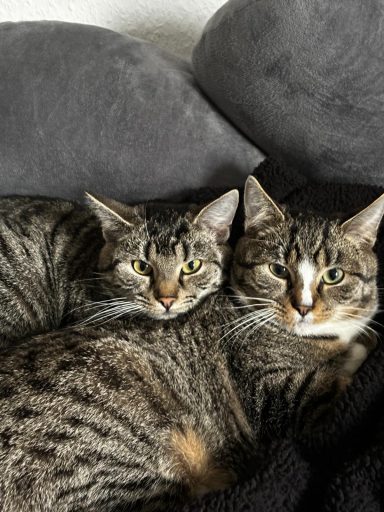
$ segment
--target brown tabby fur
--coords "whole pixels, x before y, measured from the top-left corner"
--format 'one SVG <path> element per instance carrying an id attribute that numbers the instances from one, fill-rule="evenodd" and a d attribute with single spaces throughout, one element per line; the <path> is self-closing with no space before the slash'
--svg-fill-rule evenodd
<path id="1" fill-rule="evenodd" d="M 9 512 L 39 511 L 148 510 L 166 510 L 200 494 L 225 487 L 252 472 L 260 443 L 266 434 L 300 435 L 306 429 L 313 428 L 348 383 L 353 373 L 359 332 L 347 341 L 335 335 L 298 336 L 284 321 L 269 321 L 261 325 L 260 307 L 247 302 L 252 295 L 252 287 L 248 287 L 248 295 L 233 304 L 228 297 L 218 294 L 211 295 L 202 306 L 173 321 L 140 320 L 117 321 L 101 327 L 82 327 L 39 336 L 1 353 L 0 380 L 0 509 Z M 231 284 L 235 291 L 253 281 L 244 274 L 239 282 L 235 266 Z M 241 259 L 249 237 L 249 224 L 245 238 L 239 244 L 236 257 Z M 308 233 L 304 218 L 295 235 L 301 240 Z M 370 279 L 368 287 L 374 303 L 377 299 L 376 281 Z M 371 247 L 365 242 L 365 254 L 373 261 Z M 245 253 L 258 258 L 257 245 L 251 245 L 254 249 Z"/>
<path id="2" fill-rule="evenodd" d="M 96 324 L 121 316 L 137 315 L 155 318 L 170 319 L 191 310 L 207 296 L 220 288 L 230 254 L 226 243 L 231 223 L 237 208 L 238 192 L 231 191 L 207 206 L 178 212 L 160 204 L 132 207 L 104 198 L 90 198 L 90 209 L 68 201 L 30 198 L 7 198 L 0 201 L 0 344 L 6 345 L 28 335 L 50 331 L 80 320 Z M 181 266 L 194 258 L 201 258 L 204 262 L 200 270 L 192 275 L 183 275 Z M 153 270 L 149 276 L 139 275 L 132 267 L 133 260 L 145 260 Z M 172 295 L 173 306 L 167 311 L 160 300 L 166 295 Z"/>

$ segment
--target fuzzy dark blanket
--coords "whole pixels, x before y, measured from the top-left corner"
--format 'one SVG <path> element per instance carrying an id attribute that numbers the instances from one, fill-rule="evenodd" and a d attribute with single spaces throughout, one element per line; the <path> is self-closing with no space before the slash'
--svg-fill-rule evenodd
<path id="1" fill-rule="evenodd" d="M 384 346 L 382 342 L 358 371 L 351 386 L 337 404 L 331 418 L 310 436 L 294 438 L 287 437 L 272 440 L 256 473 L 252 479 L 226 491 L 205 496 L 201 501 L 184 508 L 182 512 L 230 512 L 234 511 L 281 512 L 378 512 L 384 509 Z M 312 211 L 327 214 L 338 212 L 349 214 L 363 208 L 384 191 L 375 187 L 355 185 L 344 185 L 307 181 L 304 177 L 272 160 L 267 160 L 254 170 L 254 174 L 274 199 L 302 211 Z M 381 269 L 378 286 L 383 286 L 384 268 L 384 233 L 382 230 L 377 247 Z M 379 313 L 375 321 L 384 324 L 384 315 Z"/>

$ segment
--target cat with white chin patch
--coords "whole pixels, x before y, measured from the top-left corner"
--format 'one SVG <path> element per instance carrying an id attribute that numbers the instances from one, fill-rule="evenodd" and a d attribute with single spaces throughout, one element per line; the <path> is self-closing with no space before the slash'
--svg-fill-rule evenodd
<path id="1" fill-rule="evenodd" d="M 246 182 L 244 199 L 245 215 L 245 233 L 236 246 L 231 276 L 231 285 L 242 310 L 249 312 L 240 320 L 241 331 L 233 328 L 233 336 L 242 341 L 236 360 L 241 377 L 255 381 L 255 372 L 260 385 L 252 388 L 252 404 L 261 407 L 267 390 L 273 389 L 286 396 L 287 408 L 295 399 L 297 389 L 303 396 L 311 388 L 326 389 L 337 373 L 342 389 L 376 343 L 373 317 L 378 310 L 377 259 L 373 250 L 384 209 L 384 194 L 365 209 L 346 221 L 328 219 L 305 212 L 294 214 L 285 207 L 276 204 L 251 175 Z"/>

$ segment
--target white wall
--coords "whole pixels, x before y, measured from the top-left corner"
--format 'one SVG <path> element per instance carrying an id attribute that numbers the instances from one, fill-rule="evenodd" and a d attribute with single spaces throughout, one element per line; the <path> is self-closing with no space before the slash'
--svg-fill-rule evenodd
<path id="1" fill-rule="evenodd" d="M 126 33 L 152 41 L 164 48 L 184 57 L 189 57 L 194 44 L 198 40 L 205 23 L 218 8 L 225 3 L 225 0 L 68 0 L 0 0 L 0 21 L 38 20 L 43 19 L 69 21 L 99 25 L 119 32 Z"/>

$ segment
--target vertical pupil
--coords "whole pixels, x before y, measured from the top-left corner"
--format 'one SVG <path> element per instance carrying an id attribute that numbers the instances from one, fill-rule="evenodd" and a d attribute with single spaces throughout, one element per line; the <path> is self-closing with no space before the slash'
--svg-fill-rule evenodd
<path id="1" fill-rule="evenodd" d="M 141 260 L 139 264 L 140 266 L 140 270 L 143 271 L 146 269 L 146 263 L 145 263 L 142 261 Z"/>
<path id="2" fill-rule="evenodd" d="M 188 263 L 188 266 L 190 270 L 193 270 L 194 268 L 194 261 L 192 261 Z"/>
<path id="3" fill-rule="evenodd" d="M 330 272 L 330 276 L 332 281 L 333 280 L 337 279 L 338 275 L 338 271 L 337 269 L 332 269 Z"/>

